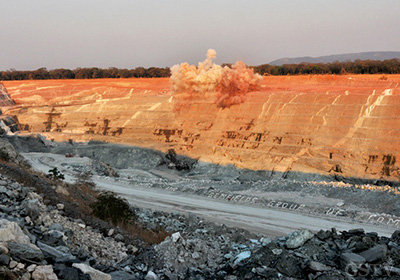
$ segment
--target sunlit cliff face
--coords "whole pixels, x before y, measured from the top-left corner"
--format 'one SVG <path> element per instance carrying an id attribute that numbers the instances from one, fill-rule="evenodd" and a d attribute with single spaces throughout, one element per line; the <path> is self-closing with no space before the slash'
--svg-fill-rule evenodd
<path id="1" fill-rule="evenodd" d="M 39 133 L 57 141 L 84 141 L 95 140 L 141 146 L 166 152 L 170 149 L 193 158 L 220 164 L 234 164 L 241 168 L 272 171 L 273 176 L 296 176 L 296 172 L 371 179 L 400 181 L 400 75 L 368 75 L 319 75 L 273 76 L 264 77 L 259 91 L 252 91 L 253 82 L 238 84 L 240 73 L 244 76 L 243 81 L 256 75 L 243 66 L 239 72 L 240 65 L 224 72 L 224 68 L 211 63 L 213 55 L 210 51 L 208 59 L 197 67 L 186 64 L 177 66 L 173 78 L 147 79 L 42 80 L 4 81 L 10 95 L 4 94 L 4 100 L 13 99 L 17 105 L 4 104 L 0 108 L 4 117 L 16 117 L 19 123 L 20 133 Z M 194 71 L 181 71 L 186 66 Z M 180 111 L 174 111 L 177 105 L 181 105 Z M 234 76 L 225 79 L 223 75 Z M 217 75 L 208 75 L 208 71 Z M 176 88 L 171 92 L 171 85 Z"/>
<path id="2" fill-rule="evenodd" d="M 184 63 L 171 67 L 171 76 L 170 80 L 174 94 L 174 109 L 178 111 L 184 108 L 189 104 L 193 102 L 200 102 L 215 103 L 216 107 L 227 108 L 233 105 L 243 103 L 246 99 L 246 95 L 250 92 L 258 89 L 262 78 L 260 75 L 256 74 L 241 61 L 236 62 L 231 68 L 218 65 L 211 62 L 216 56 L 216 51 L 210 48 L 207 53 L 207 57 L 205 61 L 201 62 L 197 66 Z"/>

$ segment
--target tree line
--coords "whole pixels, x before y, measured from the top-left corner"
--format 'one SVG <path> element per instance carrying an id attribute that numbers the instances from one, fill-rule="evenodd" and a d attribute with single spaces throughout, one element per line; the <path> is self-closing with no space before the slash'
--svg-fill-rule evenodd
<path id="1" fill-rule="evenodd" d="M 20 71 L 13 69 L 5 71 L 0 71 L 0 80 L 34 80 L 57 79 L 88 79 L 111 78 L 147 78 L 170 77 L 170 70 L 167 66 L 166 68 L 152 67 L 148 68 L 140 67 L 133 69 L 120 69 L 112 67 L 107 69 L 103 69 L 94 67 L 92 68 L 78 68 L 73 70 L 67 69 L 60 69 L 48 70 L 45 68 L 41 68 L 31 71 Z"/>
<path id="2" fill-rule="evenodd" d="M 281 66 L 277 66 L 266 64 L 252 67 L 256 73 L 263 75 L 296 75 L 319 74 L 400 74 L 400 59 L 391 59 L 382 61 L 374 60 L 357 60 L 353 62 L 311 63 L 289 64 L 285 64 Z M 170 77 L 170 68 L 166 67 L 165 68 L 153 67 L 148 68 L 140 67 L 133 69 L 120 69 L 112 67 L 107 69 L 93 68 L 61 69 L 48 70 L 45 68 L 41 68 L 31 71 L 19 71 L 12 69 L 5 71 L 0 71 L 0 80 L 33 80 L 56 79 L 87 79 L 110 78 L 149 78 Z M 223 64 L 223 66 L 231 66 L 231 64 Z"/>
<path id="3" fill-rule="evenodd" d="M 295 75 L 318 74 L 400 74 L 400 59 L 392 59 L 383 61 L 375 60 L 359 60 L 343 62 L 321 63 L 311 63 L 289 64 L 285 64 L 281 66 L 275 66 L 266 64 L 253 67 L 254 71 L 262 75 Z"/>

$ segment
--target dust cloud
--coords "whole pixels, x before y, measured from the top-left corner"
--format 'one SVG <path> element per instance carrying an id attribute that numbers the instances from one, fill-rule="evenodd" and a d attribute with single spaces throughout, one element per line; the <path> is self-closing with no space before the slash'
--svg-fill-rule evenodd
<path id="1" fill-rule="evenodd" d="M 178 111 L 193 103 L 200 102 L 212 103 L 221 108 L 228 108 L 233 105 L 245 102 L 247 93 L 258 89 L 262 78 L 260 75 L 256 74 L 241 61 L 236 62 L 230 69 L 228 66 L 223 67 L 212 62 L 216 57 L 216 51 L 210 48 L 207 53 L 207 57 L 204 62 L 199 62 L 198 66 L 183 63 L 179 65 L 174 65 L 171 69 L 170 83 L 171 83 L 174 95 L 174 110 Z"/>

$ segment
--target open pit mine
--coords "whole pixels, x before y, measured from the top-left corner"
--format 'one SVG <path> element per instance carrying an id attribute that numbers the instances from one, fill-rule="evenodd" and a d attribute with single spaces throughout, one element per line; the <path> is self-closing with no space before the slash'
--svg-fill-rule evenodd
<path id="1" fill-rule="evenodd" d="M 287 279 L 397 279 L 400 274 L 400 205 L 399 199 L 400 113 L 400 75 L 365 75 L 259 76 L 241 62 L 225 67 L 214 64 L 215 51 L 209 50 L 205 61 L 196 66 L 185 63 L 172 67 L 170 79 L 29 80 L 4 82 L 0 87 L 0 245 L 0 278 L 17 279 L 74 279 Z M 118 204 L 128 210 L 129 222 L 119 227 L 97 213 L 107 205 L 104 195 L 112 199 L 107 190 L 123 198 Z M 119 217 L 127 211 L 105 211 Z"/>
<path id="2" fill-rule="evenodd" d="M 7 116 L 16 120 L 21 135 L 29 133 L 38 133 L 56 141 L 69 140 L 79 141 L 98 140 L 106 142 L 121 143 L 154 149 L 166 152 L 172 148 L 178 153 L 203 161 L 221 164 L 232 164 L 240 168 L 270 171 L 272 176 L 295 178 L 306 175 L 310 178 L 319 176 L 337 178 L 354 178 L 390 181 L 398 181 L 400 177 L 399 163 L 400 149 L 400 75 L 343 75 L 339 76 L 318 75 L 314 76 L 263 76 L 257 89 L 248 92 L 243 100 L 225 106 L 213 96 L 209 98 L 195 98 L 175 94 L 168 79 L 131 79 L 10 81 L 4 82 L 10 97 L 2 95 L 2 106 L 3 118 Z"/>

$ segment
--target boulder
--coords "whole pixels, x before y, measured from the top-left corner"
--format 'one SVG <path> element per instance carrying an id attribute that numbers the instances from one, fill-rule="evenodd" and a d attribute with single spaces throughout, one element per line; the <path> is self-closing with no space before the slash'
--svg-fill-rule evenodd
<path id="1" fill-rule="evenodd" d="M 42 238 L 42 242 L 48 244 L 46 245 L 54 246 L 65 245 L 65 243 L 63 240 L 64 234 L 61 232 L 57 230 L 50 230 L 44 234 Z"/>
<path id="2" fill-rule="evenodd" d="M 308 230 L 299 230 L 301 231 L 296 231 L 291 233 L 289 236 L 288 240 L 286 242 L 286 247 L 292 249 L 298 248 L 299 247 L 303 245 L 315 235 Z"/>
<path id="3" fill-rule="evenodd" d="M 35 249 L 34 247 L 29 244 L 23 244 L 11 242 L 9 242 L 8 245 L 9 250 L 12 258 L 18 261 L 26 261 L 35 263 L 37 262 L 41 262 L 44 258 L 43 254 L 40 249 Z"/>
<path id="4" fill-rule="evenodd" d="M 154 272 L 150 271 L 148 271 L 148 272 L 144 279 L 147 280 L 159 280 L 159 278 Z"/>
<path id="5" fill-rule="evenodd" d="M 32 279 L 35 280 L 56 280 L 58 279 L 57 275 L 53 272 L 53 267 L 50 265 L 45 265 L 41 266 L 37 266 L 35 270 L 32 274 Z"/>
<path id="6" fill-rule="evenodd" d="M 23 244 L 30 244 L 30 240 L 28 236 L 22 231 L 20 227 L 16 222 L 12 222 L 5 219 L 0 219 L 0 242 L 13 242 Z"/>
<path id="7" fill-rule="evenodd" d="M 359 254 L 360 255 L 365 258 L 366 262 L 371 263 L 378 263 L 383 261 L 386 260 L 387 254 L 387 246 L 385 245 L 377 245 Z"/>
<path id="8" fill-rule="evenodd" d="M 351 266 L 355 267 L 356 268 L 365 263 L 366 262 L 365 258 L 357 254 L 353 253 L 342 253 L 340 257 L 340 260 L 343 268 L 347 269 L 346 270 Z"/>
<path id="9" fill-rule="evenodd" d="M 56 248 L 43 243 L 39 241 L 38 240 L 37 245 L 43 253 L 45 258 L 51 258 L 58 262 L 64 262 L 66 261 L 76 259 L 70 254 L 68 254 L 63 252 Z"/>
<path id="10" fill-rule="evenodd" d="M 80 263 L 74 263 L 72 266 L 78 269 L 83 273 L 87 275 L 89 275 L 92 280 L 110 280 L 112 279 L 111 275 L 107 274 L 93 268 L 86 264 Z"/>

